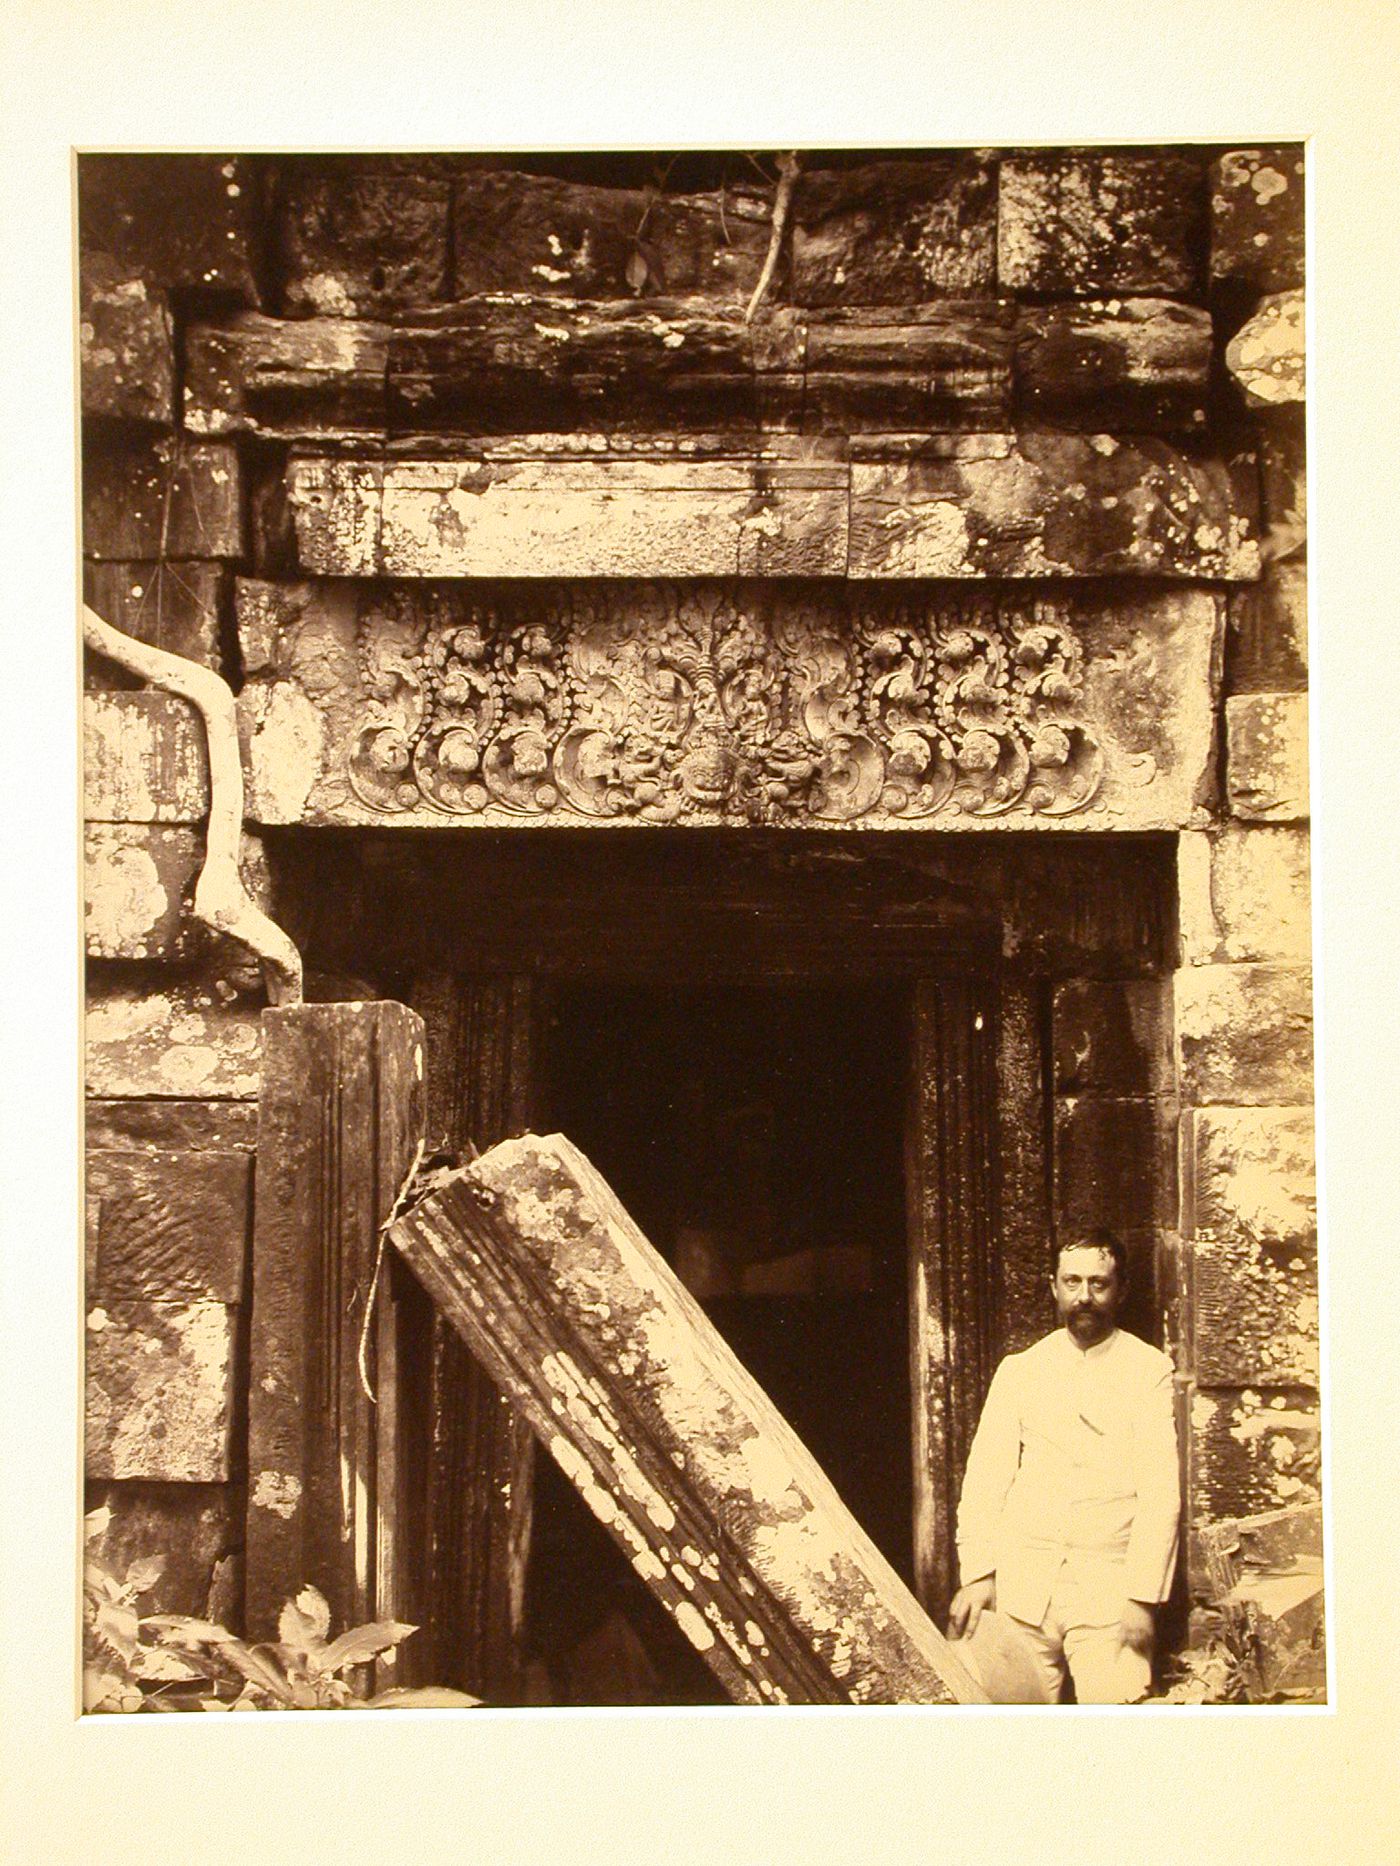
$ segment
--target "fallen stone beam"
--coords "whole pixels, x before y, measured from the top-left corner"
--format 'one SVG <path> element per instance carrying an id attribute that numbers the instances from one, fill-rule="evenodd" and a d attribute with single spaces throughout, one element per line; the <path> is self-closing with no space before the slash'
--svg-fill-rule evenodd
<path id="1" fill-rule="evenodd" d="M 825 1474 L 584 1156 L 563 1137 L 526 1135 L 496 1146 L 401 1218 L 388 1235 L 447 1318 L 514 1404 L 733 1701 L 754 1703 L 969 1703 L 986 1701 L 980 1689 L 841 1501 Z"/>

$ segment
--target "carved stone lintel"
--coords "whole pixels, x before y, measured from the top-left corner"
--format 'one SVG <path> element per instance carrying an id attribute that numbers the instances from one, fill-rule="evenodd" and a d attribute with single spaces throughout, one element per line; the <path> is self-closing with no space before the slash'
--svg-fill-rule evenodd
<path id="1" fill-rule="evenodd" d="M 515 586 L 484 593 L 438 584 L 393 591 L 344 583 L 293 588 L 248 582 L 238 592 L 249 684 L 243 697 L 255 815 L 264 821 L 437 824 L 600 823 L 855 826 L 1049 825 L 1100 820 L 1106 828 L 1176 827 L 1189 818 L 1210 757 L 1212 677 L 1222 602 L 1210 592 L 1169 593 L 1132 604 L 1076 605 L 1026 594 L 793 593 L 783 586 Z M 320 747 L 291 791 L 272 714 L 306 716 L 305 743 Z"/>

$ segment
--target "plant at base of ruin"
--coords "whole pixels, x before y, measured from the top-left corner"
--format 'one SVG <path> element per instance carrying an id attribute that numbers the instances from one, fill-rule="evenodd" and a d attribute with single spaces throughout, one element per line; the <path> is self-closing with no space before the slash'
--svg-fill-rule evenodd
<path id="1" fill-rule="evenodd" d="M 307 1586 L 281 1609 L 277 1641 L 250 1645 L 217 1623 L 181 1614 L 140 1615 L 138 1602 L 155 1586 L 163 1570 L 161 1557 L 137 1560 L 120 1580 L 102 1562 L 87 1558 L 84 1582 L 84 1709 L 91 1712 L 385 1708 L 470 1708 L 480 1700 L 447 1687 L 393 1687 L 370 1694 L 361 1685 L 365 1667 L 388 1658 L 417 1627 L 396 1621 L 370 1622 L 330 1638 L 330 1608 L 317 1589 Z M 111 1515 L 104 1507 L 85 1518 L 86 1540 L 102 1533 Z"/>

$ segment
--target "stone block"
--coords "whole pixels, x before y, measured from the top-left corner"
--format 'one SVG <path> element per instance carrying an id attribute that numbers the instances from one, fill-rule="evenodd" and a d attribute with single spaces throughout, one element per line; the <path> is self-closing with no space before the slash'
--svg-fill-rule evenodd
<path id="1" fill-rule="evenodd" d="M 135 1563 L 156 1562 L 161 1575 L 139 1601 L 142 1614 L 177 1613 L 216 1621 L 237 1632 L 241 1608 L 236 1577 L 242 1545 L 243 1493 L 236 1487 L 222 1484 L 150 1483 L 126 1481 L 89 1482 L 84 1506 L 88 1512 L 107 1510 L 106 1527 L 86 1544 L 87 1554 L 121 1579 Z"/>
<path id="2" fill-rule="evenodd" d="M 1174 1085 L 1174 1042 L 1170 993 L 1160 980 L 1071 980 L 1054 987 L 1052 1020 L 1055 1088 L 1060 1095 L 1142 1096 L 1169 1093 Z"/>
<path id="3" fill-rule="evenodd" d="M 935 297 L 995 292 L 997 188 L 991 167 L 982 157 L 968 153 L 919 160 L 875 162 L 850 170 L 814 171 L 801 175 L 794 198 L 791 270 L 793 302 L 810 306 L 915 303 Z"/>
<path id="4" fill-rule="evenodd" d="M 260 1003 L 240 996 L 222 980 L 211 983 L 158 971 L 148 974 L 124 971 L 119 982 L 97 979 L 90 992 L 85 1022 L 88 1094 L 105 1099 L 148 1096 L 187 1099 L 254 1100 L 258 1094 L 261 1056 Z"/>
<path id="5" fill-rule="evenodd" d="M 86 1321 L 86 1471 L 91 1479 L 135 1478 L 163 1482 L 220 1483 L 231 1476 L 236 1311 L 218 1301 L 165 1302 L 123 1301 L 89 1306 Z"/>
<path id="6" fill-rule="evenodd" d="M 97 1203 L 96 1259 L 86 1291 L 89 1303 L 138 1300 L 210 1300 L 234 1305 L 243 1299 L 251 1214 L 252 1158 L 247 1151 L 158 1152 L 147 1150 L 88 1152 L 86 1191 Z"/>
<path id="7" fill-rule="evenodd" d="M 226 568 L 218 562 L 88 562 L 83 565 L 84 600 L 104 620 L 123 633 L 221 672 L 220 619 L 226 587 Z M 144 688 L 145 683 L 99 654 L 88 653 L 85 678 L 87 686 L 118 689 Z"/>
<path id="8" fill-rule="evenodd" d="M 619 187 L 601 187 L 503 169 L 470 171 L 456 177 L 453 210 L 453 296 L 460 299 L 479 293 L 521 292 L 587 299 L 695 295 L 745 301 L 755 287 L 769 243 L 773 189 L 747 183 L 711 193 L 676 195 Z"/>
<path id="9" fill-rule="evenodd" d="M 86 1144 L 91 1150 L 124 1153 L 251 1153 L 257 1145 L 257 1110 L 254 1104 L 220 1101 L 182 1100 L 105 1100 L 93 1098 L 85 1103 L 84 1128 Z"/>
<path id="10" fill-rule="evenodd" d="M 124 823 L 202 823 L 208 808 L 208 776 L 203 725 L 198 713 L 188 702 L 157 690 L 134 692 L 93 692 L 84 696 L 84 794 L 86 819 L 91 822 Z"/>
<path id="11" fill-rule="evenodd" d="M 1182 1099 L 1194 1105 L 1300 1105 L 1312 1102 L 1312 997 L 1310 969 L 1273 963 L 1189 966 L 1176 975 L 1175 985 Z"/>
<path id="12" fill-rule="evenodd" d="M 801 342 L 802 422 L 807 431 L 1003 428 L 1011 421 L 1016 308 L 996 300 L 942 299 L 901 308 L 853 308 L 789 314 Z"/>
<path id="13" fill-rule="evenodd" d="M 187 154 L 84 154 L 78 158 L 79 240 L 84 256 L 101 255 L 129 276 L 140 277 L 152 286 L 197 288 L 258 303 L 260 222 L 264 195 L 264 168 L 258 158 Z"/>
<path id="14" fill-rule="evenodd" d="M 236 599 L 247 679 L 239 700 L 254 821 L 500 827 L 549 816 L 556 822 L 847 824 L 873 828 L 1177 829 L 1195 817 L 1214 762 L 1213 681 L 1223 623 L 1223 598 L 1195 589 L 1029 602 L 1023 593 L 914 592 L 869 584 L 733 589 L 640 582 L 572 592 L 525 583 L 484 591 L 479 583 L 403 587 L 387 607 L 381 590 L 342 576 L 297 584 L 241 580 Z M 1144 918 L 1145 885 L 1103 902 L 1096 874 L 1071 892 L 1059 858 L 1016 923 L 1016 938 L 1104 925 L 1143 943 L 1132 970 L 1171 947 L 1170 910 L 1157 901 Z M 939 668 L 1006 695 L 995 718 L 971 708 L 937 727 Z M 711 720 L 703 697 L 712 678 L 731 710 Z M 838 707 L 811 701 L 813 669 Z M 1124 866 L 1151 867 L 1153 858 L 1135 846 Z M 739 689 L 739 666 L 763 669 Z"/>
<path id="15" fill-rule="evenodd" d="M 1200 163 L 1188 156 L 1080 150 L 1007 157 L 1000 164 L 997 240 L 999 280 L 1005 290 L 1061 296 L 1083 296 L 1106 292 L 1191 295 L 1200 284 L 1198 259 L 1204 232 L 1204 186 Z"/>
<path id="16" fill-rule="evenodd" d="M 1231 815 L 1252 822 L 1289 823 L 1307 821 L 1309 813 L 1308 766 L 1308 704 L 1306 695 L 1255 693 L 1230 698 L 1225 702 L 1227 799 Z"/>
<path id="17" fill-rule="evenodd" d="M 1262 519 L 1270 540 L 1269 561 L 1296 553 L 1305 544 L 1307 528 L 1306 450 L 1305 420 L 1303 410 L 1285 406 L 1258 425 L 1257 444 Z"/>
<path id="18" fill-rule="evenodd" d="M 174 419 L 175 364 L 171 315 L 165 292 L 148 286 L 144 278 L 124 274 L 102 255 L 82 263 L 79 319 L 81 408 L 84 416 L 100 416 L 170 425 Z"/>
<path id="19" fill-rule="evenodd" d="M 925 442 L 915 459 L 851 459 L 850 575 L 864 577 L 1028 577 L 1126 574 L 1221 579 L 1253 579 L 1259 567 L 1249 487 L 1220 462 L 1186 455 L 1159 443 L 1040 431 Z"/>
<path id="20" fill-rule="evenodd" d="M 1248 407 L 1261 410 L 1305 402 L 1306 388 L 1304 296 L 1301 290 L 1265 296 L 1252 316 L 1231 339 L 1226 349 L 1226 366 L 1238 386 Z"/>
<path id="21" fill-rule="evenodd" d="M 1264 291 L 1278 291 L 1303 285 L 1305 250 L 1304 191 L 1304 154 L 1302 144 L 1231 150 L 1212 163 L 1209 175 L 1211 214 L 1210 265 L 1212 279 L 1243 284 Z"/>
<path id="22" fill-rule="evenodd" d="M 1196 1109 L 1190 1117 L 1192 1174 L 1192 1227 L 1197 1239 L 1240 1233 L 1269 1252 L 1286 1268 L 1307 1269 L 1305 1258 L 1316 1250 L 1316 1207 L 1314 1125 L 1311 1107 L 1244 1106 Z"/>
<path id="23" fill-rule="evenodd" d="M 1180 838 L 1178 857 L 1182 962 L 1188 965 L 1277 960 L 1307 963 L 1311 952 L 1310 917 L 1309 833 L 1305 827 L 1227 826 L 1217 833 L 1191 833 Z"/>
<path id="24" fill-rule="evenodd" d="M 1057 1230 L 1060 1235 L 1096 1226 L 1140 1232 L 1155 1226 L 1174 1226 L 1176 1215 L 1175 1124 L 1165 1103 L 1147 1099 L 1119 1100 L 1088 1096 L 1056 1099 L 1054 1117 L 1054 1177 Z"/>
<path id="25" fill-rule="evenodd" d="M 385 463 L 293 458 L 288 471 L 301 566 L 318 574 L 411 577 L 582 577 L 784 575 L 840 575 L 846 564 L 846 471 L 841 462 L 740 458 L 524 459 L 489 456 L 478 460 L 391 460 Z"/>
<path id="26" fill-rule="evenodd" d="M 1204 428 L 1213 340 L 1212 325 L 1208 312 L 1166 299 L 1132 298 L 1124 300 L 1066 302 L 1021 308 L 1017 323 L 1016 370 L 1018 395 L 1026 418 L 1097 432 L 1118 427 L 1131 431 Z"/>
<path id="27" fill-rule="evenodd" d="M 188 916 L 194 882 L 203 860 L 203 838 L 190 828 L 118 823 L 89 825 L 85 832 L 85 941 L 88 957 L 138 959 L 185 956 L 199 944 L 199 928 Z"/>
<path id="28" fill-rule="evenodd" d="M 243 431 L 272 436 L 385 431 L 389 328 L 382 324 L 345 317 L 309 317 L 289 322 L 248 312 L 217 324 L 201 323 L 190 326 L 185 340 L 184 419 L 187 430 L 199 435 L 221 435 Z"/>
<path id="29" fill-rule="evenodd" d="M 104 560 L 238 558 L 244 549 L 241 477 L 236 447 L 225 441 L 198 441 L 125 429 L 86 429 L 83 448 L 83 554 Z"/>
<path id="30" fill-rule="evenodd" d="M 1235 1386 L 1248 1382 L 1316 1386 L 1319 1378 L 1318 1290 L 1315 1255 L 1295 1255 L 1283 1263 L 1271 1252 L 1238 1233 L 1198 1240 L 1194 1250 L 1194 1332 L 1196 1376 L 1205 1385 Z"/>
<path id="31" fill-rule="evenodd" d="M 1320 1423 L 1316 1390 L 1308 1387 L 1259 1387 L 1198 1388 L 1191 1405 L 1190 1424 L 1193 1479 L 1189 1508 L 1197 1526 L 1231 1517 L 1248 1516 L 1319 1499 L 1321 1464 Z"/>
<path id="32" fill-rule="evenodd" d="M 410 158 L 297 157 L 280 164 L 280 195 L 276 215 L 276 239 L 282 272 L 285 309 L 293 315 L 371 316 L 439 302 L 448 292 L 449 179 Z"/>
<path id="33" fill-rule="evenodd" d="M 1231 694 L 1303 691 L 1308 684 L 1307 570 L 1299 558 L 1269 564 L 1257 585 L 1231 592 L 1226 663 L 1226 689 Z"/>

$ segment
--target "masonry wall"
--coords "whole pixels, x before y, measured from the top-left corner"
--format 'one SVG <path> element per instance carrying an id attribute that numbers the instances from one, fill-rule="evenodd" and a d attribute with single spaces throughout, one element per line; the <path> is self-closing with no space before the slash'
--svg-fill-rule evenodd
<path id="1" fill-rule="evenodd" d="M 1083 603 L 1138 630 L 1094 651 L 1116 672 L 1085 715 L 1121 746 L 1156 744 L 1155 775 L 1113 815 L 1035 822 L 1059 766 L 1004 821 L 1068 836 L 1147 828 L 1177 834 L 1180 965 L 1173 981 L 1124 975 L 1060 979 L 1049 999 L 1059 1220 L 1122 1223 L 1152 1256 L 1180 1377 L 1192 1526 L 1316 1497 L 1319 1481 L 1308 910 L 1301 150 L 1190 149 L 806 155 L 765 303 L 745 321 L 770 243 L 779 167 L 738 157 L 621 158 L 84 156 L 79 173 L 84 596 L 113 626 L 220 670 L 240 694 L 251 794 L 245 865 L 252 890 L 298 932 L 297 873 L 262 848 L 263 826 L 366 821 L 327 781 L 337 687 L 304 644 L 348 601 L 362 642 L 380 614 L 428 617 L 443 588 L 580 590 L 593 579 L 712 581 L 737 602 L 762 588 L 959 600 L 976 620 L 1004 604 Z M 93 1499 L 113 1506 L 107 1553 L 167 1555 L 157 1606 L 238 1619 L 245 1472 L 246 1282 L 262 985 L 246 954 L 200 929 L 189 911 L 209 784 L 193 712 L 89 656 L 86 730 L 89 1005 L 88 1471 Z M 1199 619 L 1172 661 L 1159 618 L 1180 598 Z M 962 739 L 953 803 L 974 781 L 978 746 Z M 876 813 L 903 834 L 890 783 Z M 922 826 L 968 832 L 968 810 Z M 1153 693 L 1186 699 L 1155 723 Z M 634 790 L 617 819 L 645 819 Z"/>

